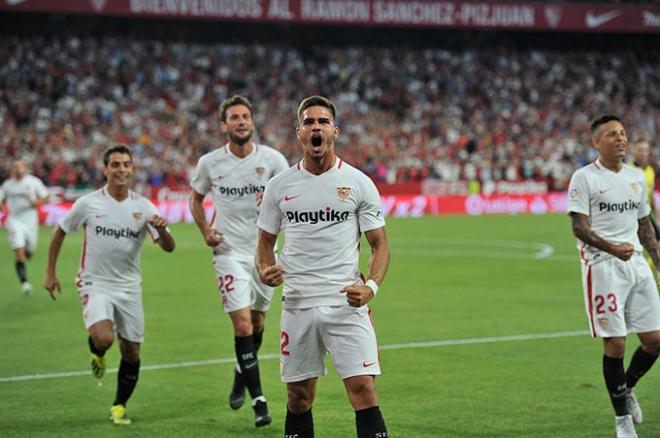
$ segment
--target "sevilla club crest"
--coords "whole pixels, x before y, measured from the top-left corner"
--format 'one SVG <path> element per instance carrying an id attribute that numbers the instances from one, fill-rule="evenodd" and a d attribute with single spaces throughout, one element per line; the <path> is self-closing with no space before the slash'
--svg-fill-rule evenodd
<path id="1" fill-rule="evenodd" d="M 257 167 L 255 168 L 256 174 L 259 178 L 260 177 L 264 174 L 265 168 L 263 167 Z"/>
<path id="2" fill-rule="evenodd" d="M 337 194 L 338 198 L 342 201 L 346 201 L 349 197 L 351 189 L 350 187 L 337 187 Z"/>
<path id="3" fill-rule="evenodd" d="M 134 212 L 133 211 L 132 216 L 136 221 L 141 219 L 142 215 L 142 213 L 138 212 Z"/>

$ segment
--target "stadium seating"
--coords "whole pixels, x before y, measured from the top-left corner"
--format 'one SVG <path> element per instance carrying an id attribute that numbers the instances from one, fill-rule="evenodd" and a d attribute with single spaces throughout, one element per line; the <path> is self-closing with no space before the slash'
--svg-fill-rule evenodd
<path id="1" fill-rule="evenodd" d="M 330 47 L 314 50 L 283 44 L 174 41 L 115 36 L 21 37 L 14 35 L 0 37 L 0 123 L 4 131 L 0 139 L 0 181 L 7 177 L 8 157 L 20 154 L 33 163 L 34 173 L 50 185 L 90 187 L 103 181 L 97 166 L 99 152 L 109 143 L 120 142 L 133 146 L 139 161 L 138 181 L 148 184 L 184 185 L 198 157 L 221 142 L 216 107 L 227 94 L 241 93 L 250 97 L 255 104 L 258 141 L 277 147 L 292 161 L 301 158 L 294 134 L 295 108 L 300 99 L 311 94 L 325 94 L 336 101 L 342 133 L 338 142 L 339 154 L 381 182 L 407 182 L 433 178 L 443 180 L 545 180 L 551 189 L 564 189 L 572 172 L 596 155 L 589 145 L 588 127 L 591 117 L 611 111 L 624 116 L 631 137 L 657 138 L 660 127 L 660 60 L 657 51 L 599 48 L 558 50 L 501 44 L 482 45 L 483 38 L 460 48 L 424 47 Z"/>

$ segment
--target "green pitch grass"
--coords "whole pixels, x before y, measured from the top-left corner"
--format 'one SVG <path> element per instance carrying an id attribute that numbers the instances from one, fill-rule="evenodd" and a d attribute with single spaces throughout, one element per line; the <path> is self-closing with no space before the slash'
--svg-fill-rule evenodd
<path id="1" fill-rule="evenodd" d="M 614 419 L 601 374 L 601 344 L 586 334 L 586 326 L 577 255 L 566 216 L 436 217 L 388 220 L 388 232 L 393 253 L 389 275 L 372 305 L 381 351 L 383 376 L 376 380 L 382 409 L 391 437 L 614 437 Z M 0 436 L 161 436 L 282 437 L 285 408 L 285 389 L 278 378 L 278 338 L 279 306 L 277 299 L 269 315 L 260 363 L 263 386 L 274 420 L 271 426 L 256 430 L 253 425 L 253 414 L 248 405 L 234 413 L 226 403 L 232 375 L 233 337 L 228 319 L 220 309 L 209 253 L 193 225 L 172 226 L 179 246 L 171 255 L 148 243 L 143 252 L 144 294 L 147 333 L 141 356 L 143 368 L 138 387 L 127 407 L 134 424 L 125 428 L 112 425 L 108 418 L 115 389 L 116 374 L 110 371 L 99 384 L 88 372 L 88 355 L 78 296 L 73 281 L 80 253 L 81 234 L 67 237 L 57 270 L 65 291 L 53 303 L 42 287 L 50 231 L 43 228 L 38 253 L 27 269 L 35 290 L 31 298 L 21 296 L 4 230 L 0 231 L 0 349 L 2 356 L 0 363 Z M 354 416 L 339 378 L 329 362 L 329 375 L 320 379 L 314 414 L 317 437 L 355 437 Z M 660 370 L 657 365 L 640 383 L 637 392 L 645 414 L 645 423 L 637 428 L 641 437 L 660 436 Z M 506 336 L 558 334 L 553 338 L 507 340 Z M 109 367 L 116 368 L 119 358 L 116 344 L 108 354 Z M 6 378 L 37 374 L 47 375 L 28 380 L 10 381 Z M 81 371 L 87 374 L 53 378 L 50 374 Z M 629 358 L 638 341 L 631 337 L 627 354 Z M 157 368 L 164 365 L 179 365 L 173 368 Z"/>

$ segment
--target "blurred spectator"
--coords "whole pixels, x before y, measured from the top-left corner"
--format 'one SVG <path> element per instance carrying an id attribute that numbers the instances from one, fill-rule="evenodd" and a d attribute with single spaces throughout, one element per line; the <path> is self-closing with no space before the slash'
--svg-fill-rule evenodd
<path id="1" fill-rule="evenodd" d="M 631 137 L 657 138 L 660 127 L 660 57 L 657 50 L 611 49 L 524 49 L 504 44 L 480 47 L 476 44 L 460 48 L 338 47 L 321 52 L 284 45 L 175 42 L 110 36 L 99 37 L 0 37 L 0 172 L 0 181 L 6 178 L 8 158 L 18 155 L 33 163 L 33 173 L 51 185 L 87 187 L 102 184 L 102 175 L 95 165 L 102 150 L 111 142 L 131 145 L 141 166 L 135 173 L 140 183 L 184 185 L 196 160 L 220 141 L 216 107 L 229 94 L 244 94 L 256 102 L 254 125 L 264 127 L 256 137 L 283 152 L 292 163 L 301 157 L 292 126 L 296 103 L 310 94 L 326 94 L 342 108 L 337 125 L 346 127 L 337 141 L 338 154 L 381 182 L 408 182 L 434 178 L 447 181 L 546 180 L 551 189 L 564 190 L 574 169 L 596 158 L 588 137 L 590 119 L 604 112 L 621 114 Z"/>

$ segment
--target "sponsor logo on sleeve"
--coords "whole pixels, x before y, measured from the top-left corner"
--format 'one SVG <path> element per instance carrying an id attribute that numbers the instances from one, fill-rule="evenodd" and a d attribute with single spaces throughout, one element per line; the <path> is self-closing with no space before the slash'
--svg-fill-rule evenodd
<path id="1" fill-rule="evenodd" d="M 571 193 L 569 195 L 571 199 L 576 199 L 580 196 L 580 192 L 577 189 L 573 188 L 570 192 Z"/>

